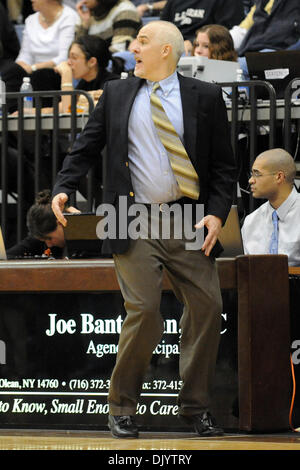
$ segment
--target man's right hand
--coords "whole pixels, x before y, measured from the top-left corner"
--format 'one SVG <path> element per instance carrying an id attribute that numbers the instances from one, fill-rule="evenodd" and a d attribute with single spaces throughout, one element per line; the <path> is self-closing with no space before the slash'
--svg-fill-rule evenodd
<path id="1" fill-rule="evenodd" d="M 53 198 L 52 203 L 52 209 L 59 223 L 60 222 L 63 226 L 67 226 L 67 222 L 63 215 L 64 208 L 67 201 L 68 201 L 68 197 L 67 194 L 63 193 L 59 193 Z"/>

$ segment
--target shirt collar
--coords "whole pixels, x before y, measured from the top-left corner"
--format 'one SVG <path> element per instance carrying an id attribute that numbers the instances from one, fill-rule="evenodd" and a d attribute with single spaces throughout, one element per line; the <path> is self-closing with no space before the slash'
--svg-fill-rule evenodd
<path id="1" fill-rule="evenodd" d="M 282 222 L 292 206 L 296 200 L 298 196 L 298 193 L 294 187 L 293 187 L 292 191 L 286 199 L 276 210 L 278 217 Z M 273 213 L 274 209 L 269 202 L 269 210 Z"/>
<path id="2" fill-rule="evenodd" d="M 160 81 L 159 82 L 160 87 L 164 96 L 168 96 L 168 95 L 172 90 L 174 88 L 179 85 L 178 76 L 176 70 L 175 72 L 166 78 Z M 157 83 L 147 80 L 147 84 L 149 92 L 151 93 L 154 83 Z"/>

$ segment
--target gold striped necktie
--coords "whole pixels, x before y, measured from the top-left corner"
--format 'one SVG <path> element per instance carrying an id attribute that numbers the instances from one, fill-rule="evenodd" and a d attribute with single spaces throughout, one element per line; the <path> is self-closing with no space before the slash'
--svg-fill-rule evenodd
<path id="1" fill-rule="evenodd" d="M 184 195 L 193 199 L 198 200 L 200 191 L 199 184 L 199 178 L 181 141 L 172 124 L 166 114 L 159 98 L 155 92 L 160 87 L 159 83 L 154 83 L 150 97 L 152 117 L 160 139 L 167 152 L 170 161 L 171 167 L 175 175 L 178 184 L 181 191 Z"/>

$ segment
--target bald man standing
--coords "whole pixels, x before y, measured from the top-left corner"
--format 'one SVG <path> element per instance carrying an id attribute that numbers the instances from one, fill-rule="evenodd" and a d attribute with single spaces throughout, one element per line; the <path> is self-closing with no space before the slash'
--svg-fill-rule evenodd
<path id="1" fill-rule="evenodd" d="M 175 217 L 169 217 L 170 233 L 147 238 L 114 234 L 103 241 L 103 251 L 114 255 L 115 267 L 127 314 L 120 335 L 116 363 L 111 377 L 109 395 L 109 428 L 115 438 L 134 438 L 138 436 L 138 429 L 134 419 L 144 378 L 154 350 L 163 336 L 164 326 L 160 311 L 163 267 L 167 272 L 176 296 L 184 306 L 181 322 L 180 361 L 179 367 L 182 384 L 178 397 L 179 415 L 202 436 L 222 434 L 209 412 L 209 404 L 220 335 L 222 300 L 214 258 L 222 251 L 217 237 L 231 207 L 236 174 L 225 107 L 220 87 L 178 75 L 175 69 L 184 49 L 183 37 L 175 25 L 162 21 L 150 22 L 140 30 L 134 48 L 136 62 L 135 77 L 106 83 L 100 100 L 81 135 L 76 142 L 71 153 L 65 160 L 55 186 L 52 208 L 61 224 L 66 224 L 61 211 L 68 197 L 78 186 L 78 182 L 100 155 L 103 145 L 107 146 L 107 167 L 104 202 L 112 205 L 119 221 L 121 216 L 129 228 L 133 206 L 136 202 L 148 209 L 151 229 L 156 220 L 160 229 L 166 206 L 175 202 L 186 213 L 187 206 L 191 209 L 188 219 L 191 228 L 204 226 L 206 231 L 204 242 L 195 250 L 187 249 L 185 237 L 177 238 L 174 234 Z M 194 218 L 199 205 L 204 206 L 204 218 Z"/>
<path id="2" fill-rule="evenodd" d="M 252 213 L 246 217 L 242 229 L 242 235 L 245 254 L 286 254 L 288 257 L 288 262 L 290 266 L 300 266 L 300 195 L 295 188 L 294 183 L 296 172 L 296 166 L 294 161 L 290 154 L 282 149 L 279 148 L 266 151 L 260 154 L 256 159 L 253 165 L 251 175 L 249 181 L 252 193 L 254 198 L 263 198 L 268 200 Z"/>

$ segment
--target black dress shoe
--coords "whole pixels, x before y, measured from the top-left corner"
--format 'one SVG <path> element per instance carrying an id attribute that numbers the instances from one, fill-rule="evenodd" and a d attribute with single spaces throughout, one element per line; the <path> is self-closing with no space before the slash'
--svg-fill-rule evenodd
<path id="1" fill-rule="evenodd" d="M 113 436 L 117 438 L 138 438 L 138 429 L 136 425 L 132 416 L 117 416 L 109 415 L 108 420 L 108 426 Z"/>
<path id="2" fill-rule="evenodd" d="M 208 412 L 203 412 L 203 413 L 192 415 L 179 415 L 179 418 L 186 423 L 193 426 L 195 430 L 199 435 L 204 437 L 211 436 L 220 436 L 224 434 L 224 430 L 217 425 L 212 415 Z"/>

